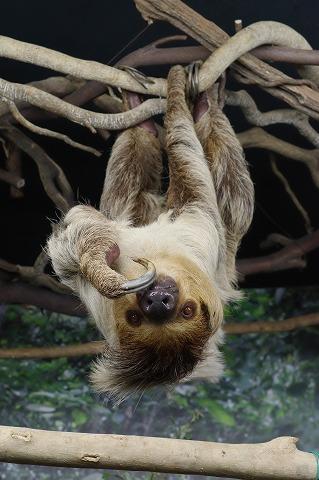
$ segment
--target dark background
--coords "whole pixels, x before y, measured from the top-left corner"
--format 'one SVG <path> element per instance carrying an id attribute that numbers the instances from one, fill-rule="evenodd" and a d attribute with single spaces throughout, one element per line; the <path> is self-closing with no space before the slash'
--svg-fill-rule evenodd
<path id="1" fill-rule="evenodd" d="M 146 25 L 131 0 L 120 0 L 116 2 L 95 2 L 83 0 L 56 1 L 52 2 L 12 0 L 1 4 L 1 34 L 24 41 L 48 47 L 81 58 L 113 64 L 112 59 L 125 45 L 143 29 Z M 26 180 L 25 197 L 21 200 L 14 200 L 9 197 L 7 184 L 0 183 L 0 212 L 1 218 L 0 257 L 22 264 L 32 264 L 50 231 L 49 218 L 56 218 L 58 214 L 43 190 L 36 167 L 31 159 L 23 157 L 23 173 Z M 270 232 L 278 232 L 294 238 L 301 237 L 306 233 L 303 220 L 293 205 L 279 181 L 272 173 L 269 161 L 269 153 L 256 149 L 246 152 L 256 190 L 256 210 L 252 226 L 243 243 L 238 256 L 245 257 L 265 254 L 258 246 Z M 244 26 L 259 20 L 275 20 L 288 24 L 307 38 L 314 48 L 319 48 L 318 28 L 319 3 L 314 0 L 284 0 L 265 2 L 241 0 L 198 0 L 185 2 L 203 15 L 212 20 L 231 35 L 234 31 L 233 19 L 242 18 Z M 98 158 L 70 147 L 62 142 L 37 136 L 36 140 L 63 169 L 80 200 L 89 200 L 93 205 L 97 205 L 101 191 L 105 167 L 113 139 L 105 144 L 100 138 L 92 136 L 86 129 L 63 120 L 53 121 L 43 126 L 62 131 L 81 142 L 93 145 L 105 151 L 104 157 Z M 310 216 L 314 229 L 319 225 L 319 194 L 305 166 L 301 163 L 277 157 L 279 167 L 289 180 L 291 186 Z M 308 267 L 301 271 L 295 270 L 267 275 L 259 275 L 248 279 L 245 286 L 288 285 L 315 284 L 318 280 L 319 251 L 308 256 Z M 23 83 L 57 74 L 42 68 L 9 60 L 0 59 L 0 75 L 3 79 Z M 159 22 L 150 26 L 123 54 L 136 49 L 160 37 L 176 34 L 177 30 L 165 23 Z M 293 127 L 274 126 L 266 130 L 298 146 L 313 148 Z M 285 106 L 274 98 L 253 87 L 249 89 L 262 111 Z M 237 108 L 225 109 L 237 132 L 250 128 Z M 166 76 L 167 67 L 145 68 L 144 73 L 161 76 Z M 296 75 L 292 67 L 277 65 L 292 75 Z M 228 80 L 228 88 L 240 89 L 240 85 Z M 4 157 L 1 151 L 0 166 L 3 166 Z"/>

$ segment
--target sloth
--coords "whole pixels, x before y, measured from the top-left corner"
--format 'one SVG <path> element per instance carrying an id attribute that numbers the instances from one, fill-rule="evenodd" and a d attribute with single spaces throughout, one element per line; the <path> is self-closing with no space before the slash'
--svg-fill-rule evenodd
<path id="1" fill-rule="evenodd" d="M 167 81 L 166 146 L 169 169 L 169 186 L 166 194 L 161 194 L 162 154 L 155 124 L 149 120 L 122 132 L 116 140 L 107 166 L 104 186 L 99 210 L 87 205 L 78 205 L 70 209 L 57 225 L 48 241 L 47 250 L 57 276 L 78 295 L 87 308 L 105 339 L 105 350 L 94 364 L 91 379 L 96 390 L 107 394 L 117 401 L 121 401 L 131 393 L 160 384 L 170 385 L 195 378 L 207 378 L 216 382 L 224 369 L 219 348 L 222 341 L 223 308 L 226 303 L 237 298 L 235 258 L 240 241 L 251 223 L 254 199 L 253 188 L 242 149 L 228 120 L 218 106 L 213 94 L 204 91 L 191 105 L 187 96 L 187 83 L 185 71 L 180 65 L 170 69 Z M 142 101 L 136 94 L 126 92 L 124 102 L 127 108 L 133 108 Z"/>

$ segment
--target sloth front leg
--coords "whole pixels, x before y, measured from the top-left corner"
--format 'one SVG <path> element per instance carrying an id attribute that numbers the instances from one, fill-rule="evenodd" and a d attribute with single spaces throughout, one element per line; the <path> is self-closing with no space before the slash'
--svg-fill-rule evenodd
<path id="1" fill-rule="evenodd" d="M 88 281 L 103 295 L 110 298 L 118 296 L 126 279 L 115 271 L 110 268 L 120 253 L 117 243 L 117 233 L 115 224 L 107 220 L 105 216 L 90 206 L 78 205 L 71 209 L 55 228 L 47 243 L 47 251 L 52 263 L 54 270 L 62 282 L 78 294 L 84 283 Z"/>
<path id="2" fill-rule="evenodd" d="M 167 109 L 165 123 L 167 134 L 166 145 L 169 161 L 170 182 L 167 197 L 167 207 L 173 210 L 173 218 L 185 212 L 193 211 L 195 207 L 201 212 L 207 214 L 214 219 L 216 226 L 219 230 L 221 225 L 214 186 L 202 146 L 195 132 L 192 116 L 187 105 L 185 93 L 186 87 L 186 78 L 184 69 L 180 66 L 173 66 L 168 74 Z"/>
<path id="3" fill-rule="evenodd" d="M 161 149 L 155 126 L 152 120 L 148 120 L 135 127 L 126 130 L 120 134 L 114 144 L 107 168 L 104 186 L 99 209 L 111 220 L 127 220 L 133 227 L 151 223 L 159 216 L 161 208 L 160 188 L 162 165 Z M 130 109 L 141 103 L 139 96 L 130 92 L 125 93 L 125 103 Z"/>

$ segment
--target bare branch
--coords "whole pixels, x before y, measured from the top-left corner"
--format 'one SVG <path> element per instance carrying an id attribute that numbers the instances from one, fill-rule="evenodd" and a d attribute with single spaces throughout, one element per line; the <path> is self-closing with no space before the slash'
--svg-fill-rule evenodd
<path id="1" fill-rule="evenodd" d="M 32 123 L 25 118 L 19 111 L 14 102 L 6 100 L 9 106 L 10 111 L 14 118 L 23 126 L 33 132 L 37 134 L 61 140 L 73 147 L 87 152 L 99 157 L 103 154 L 99 151 L 89 146 L 84 145 L 73 140 L 66 135 L 61 133 L 52 131 L 48 129 L 37 126 Z"/>
<path id="2" fill-rule="evenodd" d="M 11 172 L 0 168 L 0 181 L 1 181 L 5 182 L 14 187 L 17 189 L 19 189 L 23 188 L 25 184 L 25 180 L 23 178 L 19 177 Z"/>
<path id="3" fill-rule="evenodd" d="M 245 149 L 254 148 L 259 148 L 268 150 L 279 154 L 286 158 L 289 158 L 304 163 L 309 169 L 315 184 L 319 189 L 319 149 L 314 149 L 310 150 L 301 148 L 278 138 L 268 133 L 260 127 L 255 127 L 244 132 L 239 133 L 237 136 L 242 145 Z"/>
<path id="4" fill-rule="evenodd" d="M 313 230 L 309 216 L 307 212 L 298 199 L 296 195 L 293 191 L 288 181 L 284 175 L 279 170 L 274 157 L 271 157 L 271 167 L 275 175 L 279 178 L 291 200 L 292 201 L 303 218 L 305 224 L 305 228 L 308 233 L 311 233 Z"/>
<path id="5" fill-rule="evenodd" d="M 133 109 L 126 112 L 115 114 L 105 114 L 93 112 L 70 104 L 50 94 L 37 89 L 28 85 L 22 85 L 8 82 L 0 78 L 0 93 L 3 97 L 13 101 L 19 100 L 27 101 L 33 105 L 63 117 L 88 128 L 100 129 L 117 130 L 128 128 L 153 116 L 159 114 L 164 113 L 166 108 L 166 101 L 159 99 L 150 99 Z"/>
<path id="6" fill-rule="evenodd" d="M 208 20 L 203 17 L 180 0 L 134 0 L 143 17 L 148 21 L 159 20 L 167 21 L 187 34 L 211 51 L 225 43 L 229 36 L 213 22 Z M 293 107 L 306 113 L 316 118 L 319 118 L 317 113 L 319 106 L 318 102 L 319 98 L 319 94 L 306 86 L 296 86 L 282 85 L 278 87 L 264 89 L 269 93 L 274 96 L 283 100 Z M 249 79 L 274 80 L 281 80 L 281 82 L 290 78 L 286 75 L 258 59 L 254 55 L 246 54 L 241 57 L 238 61 L 231 66 L 231 70 L 238 72 L 243 76 Z M 294 32 L 291 37 L 295 38 Z M 258 38 L 259 32 L 256 35 Z"/>
<path id="7" fill-rule="evenodd" d="M 121 435 L 77 433 L 37 430 L 20 427 L 0 426 L 0 461 L 5 462 L 70 467 L 126 470 L 194 474 L 243 479 L 253 478 L 257 480 L 276 478 L 283 480 L 312 480 L 316 477 L 317 463 L 315 456 L 311 453 L 299 451 L 296 446 L 297 439 L 292 437 L 280 437 L 266 443 L 256 444 L 231 444 L 151 437 L 125 436 Z"/>
<path id="8" fill-rule="evenodd" d="M 51 276 L 42 272 L 41 269 L 31 266 L 26 266 L 16 265 L 6 261 L 7 260 L 0 259 L 0 269 L 15 275 L 16 277 L 20 279 L 36 286 L 46 287 L 54 292 L 59 293 L 70 293 L 69 289 Z"/>
<path id="9" fill-rule="evenodd" d="M 258 126 L 266 126 L 280 123 L 292 125 L 317 148 L 319 148 L 319 133 L 310 125 L 308 116 L 301 112 L 290 109 L 279 109 L 266 112 L 260 112 L 255 102 L 246 90 L 232 91 L 225 90 L 226 98 L 226 104 L 230 106 L 239 106 L 243 112 L 246 119 L 252 124 Z"/>
<path id="10" fill-rule="evenodd" d="M 319 230 L 317 230 L 312 233 L 295 240 L 277 252 L 266 256 L 257 257 L 245 259 L 239 259 L 236 264 L 239 274 L 243 276 L 256 274 L 262 272 L 266 273 L 271 272 L 295 268 L 302 268 L 307 264 L 303 257 L 308 253 L 318 248 L 319 248 Z"/>
<path id="11" fill-rule="evenodd" d="M 154 89 L 153 85 L 146 89 L 129 74 L 121 70 L 93 61 L 82 60 L 44 47 L 24 42 L 4 36 L 0 36 L 0 56 L 28 63 L 71 75 L 75 77 L 90 80 L 95 80 L 104 84 L 122 88 L 126 90 L 135 91 L 141 93 L 159 94 L 163 88 L 164 83 L 162 79 L 153 79 L 156 85 Z"/>
<path id="12" fill-rule="evenodd" d="M 30 85 L 34 87 L 52 94 L 58 97 L 63 97 L 69 94 L 81 86 L 84 82 L 78 79 L 58 76 L 55 77 L 50 77 L 46 79 L 38 81 L 30 82 L 29 86 Z M 0 101 L 0 113 L 1 121 L 6 121 L 10 119 L 8 114 L 9 113 L 9 108 L 7 103 Z M 21 110 L 30 105 L 26 102 L 20 101 L 22 102 L 17 103 L 17 107 Z"/>
<path id="13" fill-rule="evenodd" d="M 6 142 L 3 138 L 2 140 L 6 158 L 6 167 L 9 172 L 18 177 L 22 178 L 22 169 L 21 154 L 21 150 L 15 145 L 10 142 Z M 21 199 L 24 195 L 22 190 L 18 188 L 11 186 L 10 189 L 10 194 L 12 198 Z"/>
<path id="14" fill-rule="evenodd" d="M 5 138 L 19 147 L 24 152 L 34 160 L 37 165 L 43 186 L 48 196 L 62 212 L 67 212 L 74 202 L 73 197 L 73 193 L 70 185 L 64 174 L 63 170 L 50 158 L 42 148 L 30 139 L 23 133 L 15 127 L 7 126 L 1 126 L 2 134 Z"/>

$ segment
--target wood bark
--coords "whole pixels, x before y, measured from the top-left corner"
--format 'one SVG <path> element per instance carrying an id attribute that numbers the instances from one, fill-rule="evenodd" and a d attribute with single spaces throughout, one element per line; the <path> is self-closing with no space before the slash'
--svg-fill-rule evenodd
<path id="1" fill-rule="evenodd" d="M 0 461 L 4 462 L 53 466 L 162 472 L 167 473 L 209 475 L 241 479 L 268 480 L 315 480 L 317 467 L 314 454 L 300 451 L 296 448 L 297 439 L 292 437 L 279 437 L 269 442 L 257 444 L 231 444 L 186 440 L 117 435 L 75 433 L 39 430 L 15 427 L 0 426 Z"/>

